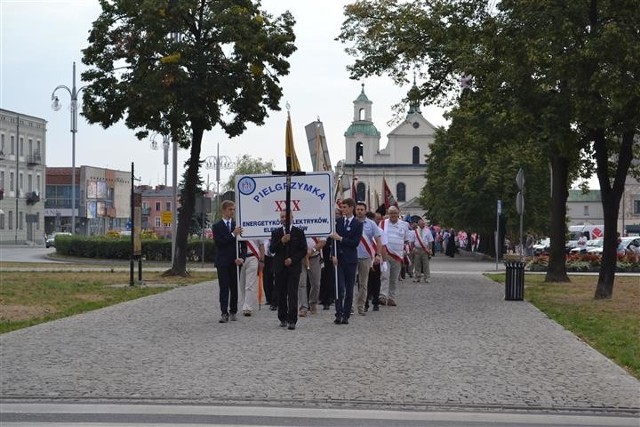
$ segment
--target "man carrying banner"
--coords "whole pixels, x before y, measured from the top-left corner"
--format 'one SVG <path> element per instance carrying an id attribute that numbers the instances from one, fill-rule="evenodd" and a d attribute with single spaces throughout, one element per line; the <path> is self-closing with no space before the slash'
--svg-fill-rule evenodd
<path id="1" fill-rule="evenodd" d="M 237 236 L 241 234 L 242 228 L 236 227 L 235 218 L 235 202 L 226 200 L 221 204 L 222 219 L 213 225 L 214 240 L 216 247 L 216 254 L 215 263 L 218 275 L 219 291 L 219 297 L 221 313 L 220 323 L 226 323 L 230 320 L 234 321 L 237 320 L 238 285 L 238 266 L 242 264 L 242 259 L 238 257 Z"/>
<path id="2" fill-rule="evenodd" d="M 383 305 L 396 306 L 396 288 L 401 269 L 403 262 L 403 253 L 405 245 L 409 243 L 409 227 L 406 221 L 399 220 L 399 212 L 398 208 L 394 206 L 390 206 L 387 211 L 389 215 L 389 218 L 382 220 L 380 226 L 386 236 L 387 247 L 385 260 L 388 264 L 388 269 L 382 269 L 381 288 L 379 302 Z"/>
<path id="3" fill-rule="evenodd" d="M 381 262 L 382 258 L 383 249 L 381 237 L 382 232 L 375 222 L 367 218 L 366 214 L 367 210 L 367 205 L 363 202 L 357 202 L 356 207 L 356 217 L 363 225 L 363 230 L 358 249 L 358 258 L 357 281 L 358 285 L 357 306 L 357 311 L 359 315 L 365 315 L 365 304 L 367 300 L 367 293 L 368 281 L 370 270 Z"/>
<path id="4" fill-rule="evenodd" d="M 341 201 L 341 207 L 343 218 L 336 220 L 336 225 L 335 232 L 330 235 L 337 246 L 334 261 L 336 263 L 338 272 L 338 293 L 336 296 L 336 311 L 334 323 L 339 324 L 348 324 L 351 311 L 358 259 L 358 254 L 357 250 L 362 235 L 363 223 L 359 221 L 354 217 L 355 203 L 353 199 L 348 198 Z"/>
<path id="5" fill-rule="evenodd" d="M 274 254 L 273 269 L 275 275 L 276 295 L 278 299 L 277 313 L 281 328 L 287 326 L 291 330 L 295 330 L 298 317 L 298 287 L 302 266 L 302 262 L 307 253 L 307 246 L 304 231 L 292 224 L 293 217 L 291 213 L 287 221 L 287 212 L 283 211 L 279 213 L 282 226 L 272 231 L 270 246 L 270 251 Z M 285 230 L 290 226 L 289 233 Z"/>

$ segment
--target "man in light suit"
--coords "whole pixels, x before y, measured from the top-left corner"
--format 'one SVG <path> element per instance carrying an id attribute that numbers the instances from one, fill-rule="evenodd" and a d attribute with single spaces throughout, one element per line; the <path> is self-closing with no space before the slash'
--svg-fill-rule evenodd
<path id="1" fill-rule="evenodd" d="M 237 321 L 238 286 L 237 281 L 238 278 L 237 273 L 238 266 L 244 261 L 237 256 L 237 242 L 236 238 L 242 231 L 241 227 L 236 227 L 235 220 L 235 202 L 226 199 L 222 204 L 221 208 L 222 212 L 222 219 L 213 225 L 214 240 L 216 247 L 216 251 L 215 264 L 218 272 L 219 294 L 221 313 L 220 323 L 226 323 L 230 320 Z"/>
<path id="2" fill-rule="evenodd" d="M 335 232 L 330 236 L 337 245 L 337 258 L 334 257 L 334 263 L 337 263 L 338 273 L 338 292 L 336 304 L 335 324 L 348 324 L 351 311 L 356 274 L 358 262 L 358 250 L 363 230 L 363 223 L 357 220 L 354 215 L 355 205 L 355 200 L 348 198 L 343 200 L 341 204 L 342 218 L 336 220 Z"/>
<path id="3" fill-rule="evenodd" d="M 302 261 L 307 253 L 307 244 L 304 232 L 299 228 L 291 225 L 293 217 L 290 213 L 288 228 L 286 212 L 280 212 L 280 221 L 283 226 L 272 231 L 270 243 L 270 250 L 274 255 L 272 266 L 275 277 L 276 294 L 278 301 L 277 310 L 281 328 L 287 326 L 289 330 L 295 330 L 298 317 L 298 287 L 302 266 Z"/>

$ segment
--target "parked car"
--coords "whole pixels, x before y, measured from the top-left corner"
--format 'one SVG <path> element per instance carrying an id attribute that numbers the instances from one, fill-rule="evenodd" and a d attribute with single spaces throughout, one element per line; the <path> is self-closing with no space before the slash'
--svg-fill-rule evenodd
<path id="1" fill-rule="evenodd" d="M 577 246 L 571 249 L 570 252 L 571 255 L 578 254 L 584 254 L 590 252 L 591 249 L 602 248 L 604 239 L 603 238 L 599 238 L 597 239 L 589 240 L 587 241 L 585 246 L 581 247 Z"/>
<path id="2" fill-rule="evenodd" d="M 621 243 L 624 249 L 626 254 L 634 253 L 636 254 L 640 253 L 640 237 L 621 237 Z M 598 255 L 602 255 L 603 250 L 602 246 L 590 249 L 587 253 L 597 254 Z"/>
<path id="3" fill-rule="evenodd" d="M 71 233 L 67 232 L 54 232 L 48 236 L 47 237 L 45 241 L 45 244 L 46 248 L 55 247 L 55 240 L 56 236 L 61 235 L 71 235 Z"/>
<path id="4" fill-rule="evenodd" d="M 549 253 L 550 249 L 550 238 L 545 238 L 541 239 L 533 245 L 533 251 L 535 256 L 539 256 L 540 255 Z"/>

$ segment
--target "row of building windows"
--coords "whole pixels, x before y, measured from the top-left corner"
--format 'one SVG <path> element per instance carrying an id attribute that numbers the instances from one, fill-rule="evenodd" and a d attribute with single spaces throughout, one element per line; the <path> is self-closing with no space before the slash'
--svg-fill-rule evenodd
<path id="1" fill-rule="evenodd" d="M 15 136 L 13 135 L 10 136 L 9 152 L 7 152 L 5 144 L 5 134 L 0 134 L 0 156 L 9 155 L 14 155 L 16 151 Z M 28 154 L 32 155 L 35 153 L 41 153 L 41 141 L 36 139 L 35 152 L 34 149 L 33 139 L 29 137 L 28 142 Z M 20 156 L 24 156 L 24 137 L 20 137 L 19 149 L 20 151 Z"/>
<path id="2" fill-rule="evenodd" d="M 8 214 L 0 213 L 0 230 L 13 230 L 14 226 L 15 215 L 13 211 L 8 211 Z M 32 222 L 36 224 L 36 230 L 40 229 L 39 213 L 35 214 L 31 214 L 27 220 Z M 18 230 L 23 230 L 24 228 L 25 212 L 18 212 Z"/>
<path id="3" fill-rule="evenodd" d="M 155 209 L 156 213 L 161 211 L 162 202 L 156 201 L 155 204 Z M 142 205 L 142 209 L 147 212 L 150 210 L 149 206 L 147 202 L 143 202 Z M 169 201 L 165 203 L 165 210 L 169 212 L 172 208 L 171 207 L 171 202 Z"/>
<path id="4" fill-rule="evenodd" d="M 406 185 L 401 182 L 396 184 L 396 191 L 395 193 L 397 202 L 406 202 Z M 362 182 L 357 182 L 356 189 L 357 201 L 364 201 L 368 199 L 366 192 L 366 185 Z"/>
<path id="5" fill-rule="evenodd" d="M 364 164 L 364 146 L 362 142 L 357 142 L 355 148 L 355 154 L 356 164 Z M 412 149 L 412 165 L 420 165 L 420 147 L 414 146 Z"/>
<path id="6" fill-rule="evenodd" d="M 7 191 L 15 191 L 15 171 L 10 171 L 8 175 L 9 178 L 8 187 L 5 185 L 6 173 L 4 170 L 0 170 L 0 188 L 1 188 Z M 41 183 L 41 175 L 36 173 L 35 180 L 35 187 L 34 184 L 34 176 L 30 172 L 27 176 L 27 188 L 29 192 L 35 191 L 40 193 Z M 20 172 L 18 175 L 18 188 L 24 192 L 24 173 Z"/>

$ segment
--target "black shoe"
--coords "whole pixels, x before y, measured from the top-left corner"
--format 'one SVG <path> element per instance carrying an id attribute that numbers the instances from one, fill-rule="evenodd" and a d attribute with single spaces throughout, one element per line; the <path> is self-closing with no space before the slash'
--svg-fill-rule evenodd
<path id="1" fill-rule="evenodd" d="M 219 322 L 220 323 L 227 323 L 229 320 L 229 314 L 225 314 L 227 313 L 223 314 L 222 314 L 220 319 Z"/>
<path id="2" fill-rule="evenodd" d="M 341 318 L 337 317 L 336 318 L 334 321 L 335 324 L 342 324 L 342 322 Z"/>
<path id="3" fill-rule="evenodd" d="M 349 324 L 349 322 L 348 318 L 343 318 L 341 322 L 341 323 L 345 325 Z"/>
<path id="4" fill-rule="evenodd" d="M 288 329 L 291 330 L 295 330 L 296 326 L 295 323 L 290 322 L 288 325 Z"/>
<path id="5" fill-rule="evenodd" d="M 379 311 L 379 307 L 378 305 L 374 305 L 372 310 L 375 311 Z"/>
<path id="6" fill-rule="evenodd" d="M 282 327 L 286 327 L 287 325 L 288 324 L 284 321 L 281 321 L 279 326 Z"/>
<path id="7" fill-rule="evenodd" d="M 277 306 L 275 305 L 271 305 L 270 307 L 270 311 L 275 311 L 277 310 Z"/>

